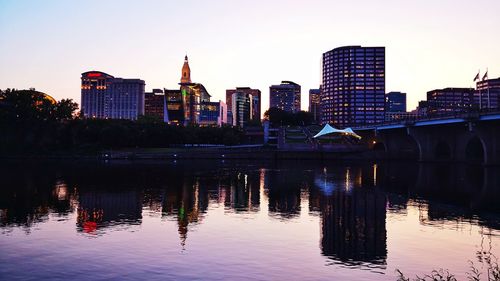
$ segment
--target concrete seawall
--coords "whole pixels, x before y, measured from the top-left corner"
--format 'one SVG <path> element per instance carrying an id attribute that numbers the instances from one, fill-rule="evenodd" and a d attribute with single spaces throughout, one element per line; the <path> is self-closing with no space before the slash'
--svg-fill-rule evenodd
<path id="1" fill-rule="evenodd" d="M 227 159 L 257 159 L 270 160 L 293 159 L 370 159 L 376 156 L 368 151 L 296 151 L 274 150 L 225 150 L 203 151 L 188 151 L 180 151 L 164 153 L 132 152 L 112 152 L 104 153 L 102 157 L 104 159 L 128 159 L 132 160 L 151 159 L 167 159 L 171 160 L 182 159 L 218 159 L 222 160 Z"/>

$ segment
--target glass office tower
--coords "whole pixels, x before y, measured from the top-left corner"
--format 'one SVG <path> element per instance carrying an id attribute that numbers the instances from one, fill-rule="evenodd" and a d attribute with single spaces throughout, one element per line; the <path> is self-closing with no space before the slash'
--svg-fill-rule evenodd
<path id="1" fill-rule="evenodd" d="M 322 88 L 321 95 L 322 123 L 332 123 L 339 128 L 361 126 L 384 122 L 385 104 L 385 47 L 374 47 L 346 46 L 344 47 L 336 48 L 323 54 L 322 63 Z"/>

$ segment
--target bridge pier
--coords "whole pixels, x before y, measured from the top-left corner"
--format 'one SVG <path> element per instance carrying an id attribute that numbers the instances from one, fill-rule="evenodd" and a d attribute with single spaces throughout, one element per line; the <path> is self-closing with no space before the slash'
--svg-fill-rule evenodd
<path id="1" fill-rule="evenodd" d="M 377 154 L 383 153 L 384 158 L 393 159 L 416 159 L 420 161 L 452 161 L 478 163 L 486 165 L 500 165 L 500 114 L 479 116 L 472 117 L 417 121 L 411 124 L 393 124 L 380 126 L 369 129 L 365 129 L 362 133 L 365 142 L 369 149 L 378 149 Z"/>

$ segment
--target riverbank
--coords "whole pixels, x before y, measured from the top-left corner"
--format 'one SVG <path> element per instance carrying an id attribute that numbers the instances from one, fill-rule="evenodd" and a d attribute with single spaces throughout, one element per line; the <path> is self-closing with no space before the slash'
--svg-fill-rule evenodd
<path id="1" fill-rule="evenodd" d="M 66 152 L 62 152 L 31 154 L 1 155 L 0 158 L 9 159 L 86 159 L 115 160 L 157 160 L 166 159 L 170 160 L 185 159 L 218 159 L 222 160 L 227 159 L 273 160 L 290 159 L 326 160 L 331 159 L 375 159 L 377 155 L 370 151 L 364 150 L 358 147 L 349 148 L 341 147 L 337 149 L 322 150 L 302 149 L 293 149 L 279 150 L 272 146 L 252 145 L 242 145 L 240 146 L 216 146 L 210 147 L 202 146 L 163 148 L 139 148 L 123 149 L 103 150 L 99 152 L 88 153 Z"/>

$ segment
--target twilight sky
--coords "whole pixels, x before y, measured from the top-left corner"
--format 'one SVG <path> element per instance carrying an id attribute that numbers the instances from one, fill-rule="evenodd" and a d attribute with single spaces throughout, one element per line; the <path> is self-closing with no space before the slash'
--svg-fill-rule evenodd
<path id="1" fill-rule="evenodd" d="M 122 78 L 140 78 L 146 81 L 146 91 L 155 88 L 177 88 L 185 53 L 189 56 L 193 82 L 202 82 L 215 100 L 225 99 L 225 89 L 244 86 L 261 89 L 263 96 L 262 108 L 267 110 L 269 101 L 269 86 L 284 80 L 291 80 L 302 85 L 302 109 L 308 109 L 308 89 L 317 87 L 321 82 L 321 56 L 324 52 L 343 45 L 386 46 L 386 91 L 403 91 L 408 93 L 408 108 L 413 110 L 429 89 L 449 87 L 474 87 L 472 80 L 480 68 L 483 74 L 488 66 L 490 78 L 500 77 L 500 0 L 425 0 L 413 1 L 387 0 L 329 1 L 310 0 L 296 1 L 252 0 L 170 1 L 166 0 L 126 1 L 72 1 L 54 0 L 48 1 L 0 0 L 0 88 L 35 88 L 51 95 L 56 99 L 71 98 L 80 103 L 80 73 L 90 70 L 99 70 Z"/>

